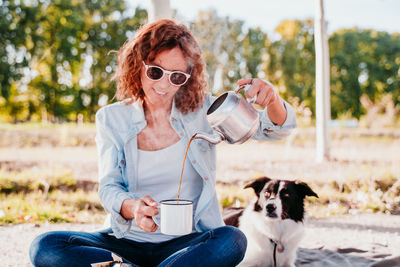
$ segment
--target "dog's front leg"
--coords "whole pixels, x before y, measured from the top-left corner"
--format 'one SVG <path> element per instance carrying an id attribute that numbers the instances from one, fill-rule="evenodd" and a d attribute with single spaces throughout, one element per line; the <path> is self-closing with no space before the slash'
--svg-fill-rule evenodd
<path id="1" fill-rule="evenodd" d="M 281 237 L 280 241 L 283 246 L 282 259 L 282 266 L 289 267 L 295 267 L 296 254 L 299 243 L 302 238 L 304 231 L 304 227 L 303 223 L 297 223 L 293 221 L 289 220 L 284 220 L 284 229 L 290 229 L 289 231 L 285 231 Z"/>

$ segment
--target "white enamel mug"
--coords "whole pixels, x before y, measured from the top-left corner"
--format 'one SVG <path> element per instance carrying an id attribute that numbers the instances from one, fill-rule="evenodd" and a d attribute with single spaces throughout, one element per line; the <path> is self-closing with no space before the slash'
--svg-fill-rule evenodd
<path id="1" fill-rule="evenodd" d="M 160 202 L 160 222 L 159 224 L 161 233 L 168 235 L 184 235 L 188 234 L 192 232 L 193 210 L 193 201 L 180 199 L 179 201 L 176 199 L 171 199 L 169 200 L 164 200 Z"/>

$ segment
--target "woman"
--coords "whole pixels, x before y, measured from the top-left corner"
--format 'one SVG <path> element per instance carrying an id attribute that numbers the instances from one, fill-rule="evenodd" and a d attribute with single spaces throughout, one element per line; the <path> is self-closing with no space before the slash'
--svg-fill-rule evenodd
<path id="1" fill-rule="evenodd" d="M 182 161 L 188 141 L 198 131 L 211 133 L 212 129 L 206 119 L 206 112 L 213 99 L 208 95 L 204 64 L 199 46 L 187 28 L 170 20 L 160 20 L 142 27 L 135 38 L 126 42 L 118 53 L 118 68 L 115 77 L 118 82 L 116 95 L 121 102 L 109 105 L 99 110 L 96 115 L 97 134 L 96 139 L 99 155 L 99 194 L 101 203 L 110 216 L 110 228 L 94 233 L 68 232 L 50 232 L 36 238 L 31 247 L 30 255 L 34 266 L 87 266 L 91 263 L 113 260 L 111 253 L 119 255 L 124 261 L 136 266 L 235 266 L 242 260 L 246 249 L 246 238 L 238 229 L 223 225 L 215 189 L 215 147 L 202 140 L 194 140 L 190 148 L 183 178 L 181 198 L 194 200 L 193 232 L 183 236 L 168 236 L 161 233 L 153 218 L 158 215 L 158 202 L 163 199 L 176 198 Z M 239 85 L 252 84 L 246 94 L 249 98 L 256 96 L 256 104 L 266 108 L 260 114 L 260 130 L 252 137 L 257 139 L 274 140 L 285 137 L 296 124 L 293 109 L 279 97 L 270 84 L 259 79 L 243 79 L 238 81 Z"/>

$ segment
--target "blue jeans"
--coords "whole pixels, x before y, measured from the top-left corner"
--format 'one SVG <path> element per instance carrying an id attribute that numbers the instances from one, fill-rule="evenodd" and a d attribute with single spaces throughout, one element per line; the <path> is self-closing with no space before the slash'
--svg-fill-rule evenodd
<path id="1" fill-rule="evenodd" d="M 214 266 L 222 267 L 225 266 L 235 266 L 240 263 L 244 256 L 247 245 L 247 240 L 243 233 L 239 230 L 231 226 L 224 226 L 206 232 L 189 234 L 169 241 L 158 243 L 147 243 L 137 242 L 123 238 L 119 239 L 109 234 L 111 229 L 93 233 L 58 231 L 45 233 L 37 237 L 32 243 L 30 249 L 30 257 L 32 262 L 35 267 L 55 266 L 59 267 L 86 266 L 90 267 L 92 263 L 107 261 L 112 261 L 111 252 L 123 258 L 124 262 L 130 263 L 134 266 Z"/>

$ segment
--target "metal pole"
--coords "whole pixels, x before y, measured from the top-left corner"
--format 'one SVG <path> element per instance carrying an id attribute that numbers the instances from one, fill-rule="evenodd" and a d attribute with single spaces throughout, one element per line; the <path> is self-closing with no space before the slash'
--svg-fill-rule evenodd
<path id="1" fill-rule="evenodd" d="M 316 159 L 318 163 L 330 159 L 330 148 L 329 131 L 328 126 L 330 119 L 330 76 L 329 49 L 324 16 L 323 0 L 315 0 L 315 23 L 314 28 L 315 34 L 316 75 Z"/>
<path id="2" fill-rule="evenodd" d="M 170 19 L 172 18 L 172 14 L 170 6 L 170 0 L 151 0 L 152 3 L 149 10 L 149 22 L 152 22 L 159 19 Z"/>

